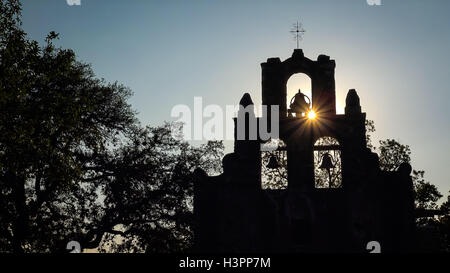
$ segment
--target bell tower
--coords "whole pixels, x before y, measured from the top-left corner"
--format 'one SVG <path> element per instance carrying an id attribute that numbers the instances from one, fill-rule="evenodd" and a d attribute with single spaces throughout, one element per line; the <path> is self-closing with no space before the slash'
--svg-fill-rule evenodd
<path id="1" fill-rule="evenodd" d="M 278 252 L 366 252 L 366 244 L 371 241 L 380 242 L 385 252 L 407 249 L 411 241 L 414 228 L 414 206 L 410 164 L 405 164 L 396 171 L 388 172 L 380 169 L 377 155 L 367 148 L 365 126 L 366 114 L 361 111 L 360 99 L 354 88 L 347 93 L 345 114 L 336 114 L 335 75 L 335 61 L 324 55 L 319 55 L 316 61 L 306 58 L 301 49 L 295 49 L 291 57 L 283 61 L 278 58 L 270 58 L 262 64 L 262 103 L 268 107 L 278 106 L 279 141 L 276 150 L 284 158 L 280 165 L 272 151 L 262 149 L 263 140 L 260 136 L 250 137 L 251 128 L 246 125 L 243 139 L 238 137 L 237 120 L 254 121 L 254 127 L 260 126 L 261 118 L 255 116 L 252 111 L 239 111 L 235 124 L 235 141 L 234 152 L 225 156 L 223 160 L 223 173 L 217 176 L 208 176 L 203 170 L 196 170 L 194 187 L 195 249 L 199 251 L 256 253 L 263 251 Z M 316 115 L 305 115 L 306 107 L 301 107 L 301 115 L 292 115 L 287 104 L 287 87 L 288 78 L 297 73 L 306 74 L 311 80 L 311 101 L 297 104 L 310 107 Z M 279 188 L 262 188 L 261 170 L 264 166 L 276 171 L 283 165 L 282 175 L 284 186 Z M 239 104 L 244 107 L 254 105 L 249 94 L 245 94 Z M 261 117 L 268 121 L 272 120 L 270 108 Z M 266 164 L 261 164 L 263 158 L 270 158 Z M 299 100 L 305 98 L 299 95 Z"/>
<path id="2" fill-rule="evenodd" d="M 341 145 L 332 144 L 339 150 L 346 139 L 343 127 L 346 119 L 346 115 L 336 115 L 335 74 L 336 62 L 325 55 L 320 55 L 315 61 L 305 57 L 302 49 L 295 49 L 291 57 L 282 62 L 279 58 L 269 58 L 266 62 L 261 64 L 262 70 L 262 102 L 269 107 L 273 105 L 279 105 L 280 138 L 287 144 L 288 179 L 288 187 L 308 191 L 314 189 L 315 172 L 314 151 L 314 144 L 320 137 L 331 137 L 336 139 Z M 306 74 L 311 80 L 311 109 L 314 115 L 296 116 L 291 115 L 292 110 L 287 109 L 287 93 L 287 82 L 291 76 L 298 73 Z M 365 116 L 361 112 L 359 107 L 359 114 L 351 112 L 360 118 L 357 123 L 364 129 Z M 267 117 L 262 117 L 270 119 L 270 111 L 267 111 Z M 361 143 L 361 149 L 365 148 L 365 143 Z M 338 156 L 343 157 L 343 151 Z M 340 169 L 345 164 L 339 164 Z M 319 146 L 320 151 L 324 148 Z M 318 152 L 317 156 L 323 154 Z"/>
<path id="3" fill-rule="evenodd" d="M 288 116 L 286 103 L 287 99 L 287 92 L 286 88 L 287 82 L 292 75 L 299 73 L 305 74 L 311 78 L 312 94 L 312 105 L 313 109 L 317 114 L 324 115 L 332 115 L 336 114 L 335 96 L 335 60 L 330 60 L 330 56 L 320 55 L 315 62 L 305 57 L 302 49 L 295 49 L 293 53 L 292 57 L 282 62 L 279 58 L 269 58 L 266 62 L 261 64 L 262 70 L 262 101 L 263 105 L 279 105 L 280 109 L 280 120 Z"/>

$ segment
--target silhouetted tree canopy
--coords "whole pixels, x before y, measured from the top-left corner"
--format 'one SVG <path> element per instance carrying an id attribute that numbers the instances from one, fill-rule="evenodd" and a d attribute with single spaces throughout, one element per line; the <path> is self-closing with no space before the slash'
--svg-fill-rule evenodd
<path id="1" fill-rule="evenodd" d="M 393 171 L 397 169 L 399 165 L 403 162 L 411 163 L 411 157 L 410 159 L 411 151 L 409 145 L 404 145 L 393 139 L 389 139 L 385 140 L 381 140 L 378 148 L 379 152 L 380 165 L 381 169 L 388 171 Z M 436 186 L 425 180 L 425 171 L 421 170 L 413 170 L 412 177 L 415 193 L 415 202 L 416 208 L 427 209 L 438 209 L 438 205 L 436 203 L 439 199 L 443 197 Z"/>
<path id="2" fill-rule="evenodd" d="M 65 251 L 67 241 L 78 240 L 83 248 L 96 248 L 108 251 L 122 250 L 133 251 L 179 251 L 188 248 L 191 241 L 192 187 L 190 173 L 198 166 L 209 172 L 219 172 L 223 146 L 221 142 L 210 142 L 199 147 L 192 147 L 187 143 L 172 137 L 172 124 L 155 127 L 141 127 L 127 100 L 132 93 L 128 88 L 117 83 L 109 83 L 96 78 L 90 66 L 77 60 L 73 51 L 55 47 L 54 40 L 59 36 L 53 32 L 49 34 L 43 46 L 27 38 L 20 21 L 20 3 L 16 0 L 0 0 L 0 193 L 0 251 L 33 252 Z M 113 234 L 121 237 L 108 240 Z"/>
<path id="3" fill-rule="evenodd" d="M 411 175 L 413 183 L 416 209 L 429 209 L 440 210 L 448 213 L 440 216 L 417 218 L 416 222 L 417 226 L 416 235 L 419 241 L 418 245 L 427 243 L 432 239 L 434 246 L 422 248 L 422 250 L 439 251 L 450 251 L 450 237 L 449 204 L 448 200 L 440 206 L 436 203 L 444 196 L 439 191 L 436 186 L 425 179 L 425 171 L 421 170 L 413 170 Z M 396 140 L 392 139 L 380 140 L 378 149 L 371 142 L 370 134 L 368 134 L 368 146 L 379 153 L 379 159 L 381 170 L 392 171 L 396 170 L 404 162 L 411 163 L 411 150 L 409 145 L 405 145 Z M 375 128 L 373 120 L 366 123 L 366 132 L 375 133 Z M 434 237 L 429 235 L 434 233 Z M 450 194 L 447 198 L 450 198 Z"/>

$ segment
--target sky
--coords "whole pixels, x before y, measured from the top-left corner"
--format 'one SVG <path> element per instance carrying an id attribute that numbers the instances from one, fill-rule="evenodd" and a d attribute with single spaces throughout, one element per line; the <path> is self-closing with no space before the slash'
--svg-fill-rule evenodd
<path id="1" fill-rule="evenodd" d="M 374 140 L 393 138 L 411 146 L 413 169 L 425 170 L 427 179 L 437 186 L 445 196 L 450 191 L 450 182 L 448 177 L 450 138 L 450 53 L 450 0 L 381 0 L 381 6 L 369 6 L 366 0 L 297 0 L 293 1 L 241 0 L 164 0 L 157 1 L 127 0 L 81 0 L 81 6 L 69 6 L 65 0 L 23 0 L 23 26 L 30 38 L 42 42 L 49 31 L 60 32 L 59 46 L 74 50 L 79 60 L 91 64 L 97 76 L 111 82 L 118 82 L 130 87 L 134 94 L 130 101 L 143 125 L 155 126 L 171 120 L 171 109 L 178 104 L 193 105 L 195 96 L 203 98 L 203 104 L 236 105 L 245 92 L 250 93 L 255 104 L 261 104 L 261 63 L 272 57 L 279 57 L 283 60 L 291 56 L 296 43 L 290 33 L 293 23 L 300 21 L 306 31 L 300 45 L 307 57 L 314 60 L 322 53 L 336 60 L 336 94 L 338 113 L 342 113 L 348 89 L 356 89 L 360 97 L 362 109 L 375 124 L 377 130 L 373 136 Z M 299 88 L 309 88 L 307 78 L 295 75 L 288 83 L 289 95 Z M 231 153 L 232 143 L 227 141 L 225 150 Z"/>

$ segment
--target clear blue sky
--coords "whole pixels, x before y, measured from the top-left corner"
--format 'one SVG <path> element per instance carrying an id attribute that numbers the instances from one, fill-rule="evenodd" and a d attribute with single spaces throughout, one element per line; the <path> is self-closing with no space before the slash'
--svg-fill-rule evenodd
<path id="1" fill-rule="evenodd" d="M 32 39 L 42 41 L 48 32 L 53 30 L 61 34 L 59 43 L 62 47 L 74 49 L 80 60 L 91 63 L 97 75 L 109 81 L 117 81 L 130 87 L 134 92 L 131 102 L 143 124 L 157 125 L 170 118 L 170 109 L 177 104 L 193 105 L 193 96 L 202 96 L 205 104 L 236 104 L 244 92 L 249 92 L 257 104 L 261 103 L 261 78 L 260 63 L 271 57 L 288 58 L 296 44 L 289 33 L 292 23 L 301 20 L 307 32 L 301 44 L 306 56 L 315 59 L 320 54 L 325 54 L 336 60 L 337 105 L 342 109 L 347 91 L 352 88 L 358 89 L 363 110 L 376 125 L 375 139 L 395 138 L 412 147 L 413 168 L 426 170 L 426 177 L 446 195 L 450 188 L 449 174 L 450 122 L 450 1 L 400 0 L 382 0 L 382 6 L 369 6 L 364 0 L 321 1 L 317 0 L 273 1 L 254 0 L 204 1 L 81 0 L 82 6 L 68 6 L 65 0 L 23 0 L 24 29 Z"/>

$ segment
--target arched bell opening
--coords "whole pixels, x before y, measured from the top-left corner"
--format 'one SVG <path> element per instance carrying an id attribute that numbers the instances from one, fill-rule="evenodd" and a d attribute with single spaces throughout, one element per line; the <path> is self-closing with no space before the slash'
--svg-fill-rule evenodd
<path id="1" fill-rule="evenodd" d="M 321 137 L 315 142 L 313 150 L 314 156 L 314 174 L 315 188 L 342 188 L 342 168 L 341 147 L 339 143 L 336 138 L 330 137 Z"/>
<path id="2" fill-rule="evenodd" d="M 295 117 L 301 117 L 306 116 L 308 112 L 312 109 L 312 81 L 310 77 L 306 74 L 302 73 L 296 73 L 289 78 L 286 85 L 287 96 L 286 100 L 288 112 L 288 116 Z"/>
<path id="3" fill-rule="evenodd" d="M 286 189 L 288 185 L 287 158 L 287 153 L 286 144 L 282 140 L 278 139 L 272 139 L 271 141 L 261 146 L 261 185 L 262 189 L 266 189 L 277 190 Z"/>

